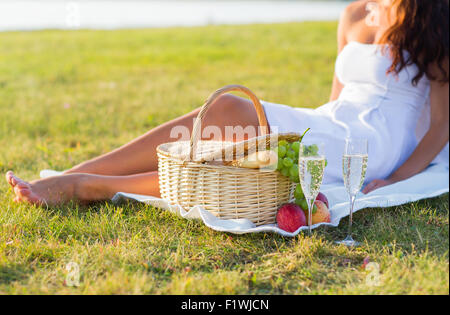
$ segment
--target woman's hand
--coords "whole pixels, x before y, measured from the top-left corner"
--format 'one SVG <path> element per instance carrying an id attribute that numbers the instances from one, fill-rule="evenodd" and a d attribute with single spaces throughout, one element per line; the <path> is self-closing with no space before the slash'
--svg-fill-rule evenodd
<path id="1" fill-rule="evenodd" d="M 367 194 L 379 188 L 393 184 L 395 181 L 388 179 L 384 180 L 380 179 L 377 179 L 372 181 L 361 191 L 365 194 Z"/>

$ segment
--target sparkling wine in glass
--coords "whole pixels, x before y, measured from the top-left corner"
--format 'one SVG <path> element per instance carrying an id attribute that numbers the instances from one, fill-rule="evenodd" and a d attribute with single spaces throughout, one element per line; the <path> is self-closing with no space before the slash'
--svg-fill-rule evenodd
<path id="1" fill-rule="evenodd" d="M 366 139 L 359 139 L 351 138 L 345 140 L 345 149 L 342 161 L 343 161 L 343 174 L 344 184 L 349 195 L 350 203 L 350 210 L 348 236 L 342 241 L 336 243 L 348 246 L 356 246 L 360 244 L 352 239 L 352 218 L 354 205 L 357 195 L 361 189 L 365 179 L 368 160 L 368 144 Z"/>
<path id="2" fill-rule="evenodd" d="M 326 162 L 322 143 L 303 143 L 300 145 L 299 156 L 299 175 L 300 183 L 308 205 L 308 218 L 309 232 L 311 235 L 312 215 L 313 206 L 320 189 L 322 182 Z"/>

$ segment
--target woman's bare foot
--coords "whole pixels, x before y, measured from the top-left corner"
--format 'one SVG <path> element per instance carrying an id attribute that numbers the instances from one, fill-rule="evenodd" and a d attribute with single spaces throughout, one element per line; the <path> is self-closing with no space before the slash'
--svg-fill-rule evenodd
<path id="1" fill-rule="evenodd" d="M 104 192 L 98 187 L 93 187 L 92 183 L 96 178 L 87 174 L 73 174 L 53 177 L 27 182 L 14 175 L 11 171 L 6 173 L 6 179 L 13 189 L 15 194 L 14 202 L 25 202 L 37 205 L 55 205 L 64 203 L 73 200 L 79 201 L 85 203 L 90 201 L 103 200 L 108 199 L 110 194 Z"/>

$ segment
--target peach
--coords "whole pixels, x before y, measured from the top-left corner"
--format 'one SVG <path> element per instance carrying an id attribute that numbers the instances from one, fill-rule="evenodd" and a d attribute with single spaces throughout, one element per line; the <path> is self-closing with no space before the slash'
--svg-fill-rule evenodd
<path id="1" fill-rule="evenodd" d="M 329 210 L 327 206 L 324 202 L 320 200 L 316 200 L 315 203 L 317 210 L 312 216 L 312 224 L 323 223 L 323 222 L 330 223 L 331 221 L 331 215 Z"/>
<path id="2" fill-rule="evenodd" d="M 318 196 L 317 196 L 316 200 L 319 200 L 325 203 L 328 209 L 329 207 L 329 202 L 327 198 L 323 193 L 319 192 Z"/>

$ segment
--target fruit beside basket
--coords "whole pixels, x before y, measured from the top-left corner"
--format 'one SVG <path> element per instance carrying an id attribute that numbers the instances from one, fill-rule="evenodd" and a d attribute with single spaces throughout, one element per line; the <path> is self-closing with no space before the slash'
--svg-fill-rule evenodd
<path id="1" fill-rule="evenodd" d="M 294 232 L 300 227 L 308 225 L 308 205 L 299 180 L 299 172 L 298 165 L 300 142 L 298 141 L 290 143 L 284 140 L 280 140 L 277 149 L 278 159 L 277 170 L 284 176 L 289 178 L 292 182 L 297 183 L 294 193 L 295 201 L 282 205 L 279 209 L 276 220 L 280 228 L 289 232 Z M 329 210 L 329 203 L 327 198 L 323 193 L 319 193 L 314 204 L 312 211 L 312 225 L 325 222 L 328 223 L 332 220 Z M 311 153 L 311 155 L 317 154 L 318 147 L 315 145 L 306 146 L 306 154 Z M 308 128 L 302 136 L 303 137 L 309 129 Z"/>

